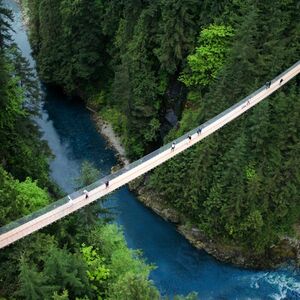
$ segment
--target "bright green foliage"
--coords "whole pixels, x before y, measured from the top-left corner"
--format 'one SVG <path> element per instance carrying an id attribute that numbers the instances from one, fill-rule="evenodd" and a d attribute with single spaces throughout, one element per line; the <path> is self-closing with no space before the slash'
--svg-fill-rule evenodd
<path id="1" fill-rule="evenodd" d="M 0 225 L 4 225 L 21 217 L 44 206 L 49 203 L 49 197 L 46 191 L 38 187 L 36 182 L 33 182 L 29 177 L 23 182 L 19 182 L 19 180 L 16 180 L 4 170 L 0 166 L 0 211 L 1 219 Z"/>
<path id="2" fill-rule="evenodd" d="M 89 242 L 100 248 L 103 257 L 110 257 L 110 259 L 106 261 L 107 267 L 111 270 L 110 275 L 111 278 L 116 278 L 121 277 L 128 272 L 136 274 L 147 278 L 150 272 L 153 267 L 147 265 L 141 260 L 134 259 L 139 256 L 139 252 L 128 249 L 122 233 L 118 227 L 113 224 L 109 224 L 96 230 L 91 233 Z"/>
<path id="3" fill-rule="evenodd" d="M 105 257 L 100 257 L 98 253 L 97 254 L 98 249 L 93 249 L 93 246 L 85 246 L 83 243 L 81 250 L 81 252 L 86 263 L 88 267 L 87 273 L 92 289 L 94 289 L 97 294 L 99 295 L 103 292 L 100 290 L 103 290 L 103 286 L 105 286 L 105 280 L 106 282 L 109 277 L 110 273 L 110 270 L 106 267 L 105 262 Z"/>
<path id="4" fill-rule="evenodd" d="M 68 300 L 69 298 L 69 294 L 67 290 L 64 290 L 60 296 L 57 292 L 54 293 L 52 299 L 55 300 Z"/>
<path id="5" fill-rule="evenodd" d="M 82 247 L 83 254 L 89 266 L 90 280 L 93 278 L 92 282 L 97 286 L 96 290 L 99 291 L 99 287 L 106 287 L 106 294 L 108 299 L 157 299 L 159 294 L 157 290 L 148 279 L 149 273 L 154 268 L 143 262 L 138 251 L 130 250 L 127 246 L 123 235 L 119 228 L 114 224 L 110 224 L 94 230 L 89 234 L 89 243 L 94 247 Z M 96 279 L 98 275 L 98 281 Z M 103 293 L 97 295 L 102 295 Z"/>
<path id="6" fill-rule="evenodd" d="M 113 127 L 114 131 L 122 137 L 124 138 L 124 136 L 126 133 L 126 128 L 127 120 L 126 115 L 114 107 L 104 107 L 99 113 L 101 117 L 102 118 L 106 121 L 110 123 Z"/>
<path id="7" fill-rule="evenodd" d="M 121 277 L 118 281 L 112 288 L 108 299 L 113 300 L 125 300 L 129 299 L 142 300 L 157 300 L 161 299 L 158 291 L 153 285 L 150 281 L 146 281 L 143 277 L 128 273 L 123 277 Z"/>
<path id="8" fill-rule="evenodd" d="M 99 92 L 92 92 L 90 97 L 88 99 L 88 105 L 95 110 L 98 110 L 105 105 L 107 101 L 106 98 L 107 97 L 106 93 L 102 90 Z"/>
<path id="9" fill-rule="evenodd" d="M 181 76 L 180 79 L 187 87 L 198 85 L 206 86 L 216 79 L 219 73 L 225 62 L 226 56 L 228 52 L 229 48 L 229 42 L 233 35 L 233 30 L 231 26 L 228 26 L 212 24 L 206 28 L 201 31 L 200 36 L 198 42 L 199 46 L 197 47 L 194 54 L 189 55 L 187 58 L 189 69 L 186 73 Z"/>
<path id="10" fill-rule="evenodd" d="M 22 212 L 24 215 L 28 214 L 32 211 L 36 210 L 38 208 L 45 206 L 49 201 L 49 197 L 46 191 L 38 187 L 36 181 L 34 183 L 28 176 L 24 182 L 20 182 L 16 181 L 15 182 L 14 188 L 17 194 L 16 197 L 16 201 L 18 204 L 18 206 L 24 207 Z"/>

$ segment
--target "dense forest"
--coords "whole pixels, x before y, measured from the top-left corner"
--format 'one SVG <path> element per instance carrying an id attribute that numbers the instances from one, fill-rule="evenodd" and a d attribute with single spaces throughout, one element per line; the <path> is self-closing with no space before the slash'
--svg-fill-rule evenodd
<path id="1" fill-rule="evenodd" d="M 131 160 L 137 158 L 204 122 L 250 93 L 297 61 L 300 56 L 300 25 L 299 2 L 294 0 L 256 1 L 224 0 L 220 1 L 172 0 L 143 1 L 139 0 L 120 1 L 108 0 L 79 1 L 57 0 L 24 0 L 30 19 L 30 38 L 37 61 L 39 73 L 44 81 L 63 87 L 66 93 L 79 95 L 98 111 L 101 117 L 111 122 L 121 137 Z M 162 200 L 182 214 L 207 237 L 220 241 L 228 246 L 237 246 L 244 250 L 265 257 L 270 247 L 287 235 L 296 237 L 295 228 L 300 219 L 300 122 L 299 79 L 293 81 L 245 115 L 185 153 L 160 167 L 152 174 L 148 185 L 157 190 Z M 175 122 L 168 122 L 170 114 Z"/>
<path id="2" fill-rule="evenodd" d="M 96 203 L 63 220 L 8 247 L 0 250 L 0 299 L 79 299 L 164 299 L 149 278 L 149 274 L 155 267 L 146 263 L 142 257 L 140 251 L 130 250 L 127 246 L 122 231 L 115 225 L 109 222 L 113 217 L 110 212 Z M 11 11 L 5 8 L 0 0 L 0 146 L 0 227 L 44 206 L 61 196 L 61 192 L 49 178 L 49 161 L 51 154 L 47 144 L 41 141 L 41 135 L 33 117 L 38 114 L 38 104 L 41 97 L 39 84 L 34 71 L 13 42 L 10 34 L 13 17 Z M 77 179 L 78 188 L 85 186 L 99 177 L 99 172 L 87 162 L 82 165 L 81 177 Z M 191 294 L 187 298 L 178 296 L 174 299 L 196 299 L 196 294 Z"/>

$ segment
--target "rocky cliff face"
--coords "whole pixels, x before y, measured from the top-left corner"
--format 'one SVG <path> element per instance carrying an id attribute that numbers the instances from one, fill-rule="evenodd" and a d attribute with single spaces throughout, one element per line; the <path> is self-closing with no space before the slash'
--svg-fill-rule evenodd
<path id="1" fill-rule="evenodd" d="M 170 83 L 165 95 L 165 100 L 162 106 L 161 113 L 160 111 L 161 116 L 160 120 L 161 124 L 160 131 L 160 139 L 162 140 L 172 128 L 179 125 L 178 120 L 180 120 L 184 105 L 186 101 L 187 91 L 184 85 L 175 78 Z"/>

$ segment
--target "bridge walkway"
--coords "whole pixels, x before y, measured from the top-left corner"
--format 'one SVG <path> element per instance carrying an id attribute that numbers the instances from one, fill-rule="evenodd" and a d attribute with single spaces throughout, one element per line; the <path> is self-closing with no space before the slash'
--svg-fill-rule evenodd
<path id="1" fill-rule="evenodd" d="M 194 145 L 250 109 L 266 98 L 284 85 L 290 80 L 299 74 L 300 70 L 300 60 L 298 62 L 269 82 L 270 86 L 266 85 L 262 87 L 223 112 L 198 127 L 188 132 L 174 141 L 165 145 L 142 158 L 126 166 L 117 172 L 109 175 L 88 186 L 49 205 L 33 213 L 0 228 L 0 248 L 7 246 L 16 241 L 64 217 L 101 198 L 163 163 Z M 174 150 L 171 149 L 173 142 L 176 144 Z M 84 194 L 85 189 L 88 193 L 88 199 Z M 106 182 L 109 182 L 109 187 L 106 186 Z M 201 133 L 198 132 L 201 128 Z"/>

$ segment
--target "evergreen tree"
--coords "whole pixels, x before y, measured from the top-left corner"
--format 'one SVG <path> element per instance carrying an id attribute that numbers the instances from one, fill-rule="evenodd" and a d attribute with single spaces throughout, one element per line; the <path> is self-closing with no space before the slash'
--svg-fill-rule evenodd
<path id="1" fill-rule="evenodd" d="M 70 292 L 70 297 L 83 296 L 86 294 L 88 295 L 89 291 L 88 282 L 86 272 L 86 267 L 83 261 L 79 255 L 69 253 L 65 250 L 62 249 L 52 248 L 44 259 L 44 264 L 43 275 L 48 279 L 46 284 L 56 287 L 52 293 L 53 294 L 55 290 L 61 292 L 66 289 Z"/>
<path id="2" fill-rule="evenodd" d="M 46 279 L 43 274 L 39 273 L 36 269 L 35 266 L 29 266 L 27 262 L 26 262 L 24 258 L 21 258 L 20 265 L 20 273 L 19 275 L 20 289 L 17 294 L 23 298 L 23 299 L 30 300 L 34 300 L 43 299 L 47 298 L 48 291 L 49 287 L 45 286 L 45 281 Z"/>
<path id="3" fill-rule="evenodd" d="M 162 0 L 158 2 L 161 13 L 158 26 L 157 43 L 158 47 L 154 51 L 159 60 L 161 69 L 169 73 L 173 74 L 177 71 L 184 61 L 187 55 L 192 49 L 200 21 L 198 17 L 199 9 L 199 2 L 195 0 L 179 1 Z"/>
<path id="4" fill-rule="evenodd" d="M 13 19 L 13 16 L 11 11 L 3 6 L 3 2 L 4 1 L 0 0 L 0 54 L 3 54 L 4 49 L 8 46 L 8 43 L 11 39 L 9 32 L 11 29 L 12 31 L 10 23 Z"/>

